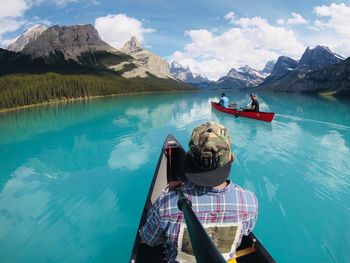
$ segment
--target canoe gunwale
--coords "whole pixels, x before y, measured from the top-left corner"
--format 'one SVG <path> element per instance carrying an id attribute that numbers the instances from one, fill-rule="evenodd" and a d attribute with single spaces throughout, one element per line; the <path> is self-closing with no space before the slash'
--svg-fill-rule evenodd
<path id="1" fill-rule="evenodd" d="M 170 147 L 177 147 L 182 149 L 182 147 L 180 143 L 175 139 L 173 135 L 169 134 L 166 139 L 163 145 L 157 164 L 151 183 L 146 199 L 139 225 L 137 229 L 137 231 L 134 244 L 133 246 L 131 258 L 129 262 L 137 262 L 137 256 L 140 245 L 141 238 L 139 233 L 139 229 L 144 225 L 147 219 L 148 212 L 150 209 L 152 205 L 151 199 L 159 171 L 160 168 L 162 164 L 163 158 L 166 153 L 166 150 Z M 170 144 L 167 142 L 172 142 L 172 144 L 168 145 Z"/>

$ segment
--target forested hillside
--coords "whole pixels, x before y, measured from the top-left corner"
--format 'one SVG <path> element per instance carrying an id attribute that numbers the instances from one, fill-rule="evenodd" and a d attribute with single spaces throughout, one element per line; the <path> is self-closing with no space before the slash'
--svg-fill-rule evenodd
<path id="1" fill-rule="evenodd" d="M 146 78 L 125 78 L 121 76 L 124 71 L 131 70 L 136 67 L 131 61 L 131 57 L 121 53 L 110 53 L 102 51 L 94 52 L 85 52 L 79 57 L 80 63 L 72 60 L 66 60 L 61 52 L 55 52 L 44 58 L 40 58 L 32 59 L 28 56 L 2 49 L 0 49 L 0 109 L 5 109 L 46 102 L 68 99 L 89 97 L 138 92 L 182 90 L 195 89 L 192 87 L 173 79 L 161 78 L 157 78 L 151 74 Z M 109 66 L 123 61 L 127 64 L 118 71 L 110 70 Z"/>
<path id="2" fill-rule="evenodd" d="M 59 73 L 47 72 L 38 74 L 24 74 L 26 73 L 4 75 L 0 77 L 0 109 L 5 109 L 40 103 L 67 99 L 80 98 L 86 98 L 94 96 L 102 96 L 127 93 L 139 92 L 183 90 L 194 89 L 181 83 L 171 80 L 150 77 L 145 79 L 139 78 L 127 79 L 108 72 L 99 72 L 95 74 L 65 74 Z"/>

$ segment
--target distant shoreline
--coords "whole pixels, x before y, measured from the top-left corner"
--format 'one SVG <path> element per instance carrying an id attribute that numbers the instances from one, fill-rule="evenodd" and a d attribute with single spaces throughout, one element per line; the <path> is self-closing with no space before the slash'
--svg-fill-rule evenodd
<path id="1" fill-rule="evenodd" d="M 0 109 L 0 114 L 6 113 L 27 108 L 31 108 L 40 106 L 57 104 L 65 102 L 71 102 L 87 100 L 91 100 L 99 98 L 103 98 L 120 96 L 137 95 L 149 94 L 164 93 L 169 93 L 190 92 L 197 92 L 201 90 L 195 89 L 191 90 L 191 89 L 187 90 L 183 90 L 163 91 L 153 91 L 139 92 L 121 93 L 109 95 L 100 95 L 84 97 L 58 99 L 56 100 L 49 101 L 33 104 L 15 107 L 13 108 Z"/>
<path id="2" fill-rule="evenodd" d="M 139 95 L 150 94 L 165 93 L 198 92 L 213 92 L 232 91 L 225 89 L 215 89 L 211 90 L 201 89 L 203 90 L 197 89 L 190 89 L 186 90 L 179 90 L 157 91 L 150 91 L 138 92 L 120 93 L 109 95 L 100 95 L 84 97 L 58 99 L 50 101 L 16 107 L 12 108 L 0 109 L 0 114 L 11 112 L 13 111 L 42 106 L 46 105 L 50 105 L 57 104 L 65 102 L 71 102 L 87 100 L 91 100 L 99 98 L 103 98 L 120 96 Z M 324 92 L 314 93 L 319 96 L 324 97 L 336 99 L 337 91 L 327 91 L 329 92 Z M 277 91 L 265 90 L 260 92 L 266 93 L 264 92 L 271 93 L 269 92 L 277 93 L 279 92 L 286 93 L 286 91 Z"/>

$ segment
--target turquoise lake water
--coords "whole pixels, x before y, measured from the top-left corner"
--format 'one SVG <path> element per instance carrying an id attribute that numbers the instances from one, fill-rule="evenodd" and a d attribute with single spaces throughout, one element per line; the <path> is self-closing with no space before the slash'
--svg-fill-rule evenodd
<path id="1" fill-rule="evenodd" d="M 278 262 L 350 262 L 350 101 L 339 101 L 321 97 L 286 94 L 260 94 L 261 110 L 277 112 L 273 123 L 234 117 L 212 110 L 209 101 L 220 94 L 206 93 L 177 93 L 114 97 L 36 107 L 0 114 L 0 262 L 128 262 L 145 199 L 164 139 L 168 133 L 173 133 L 186 149 L 190 133 L 194 127 L 208 120 L 218 121 L 230 128 L 236 158 L 231 173 L 231 179 L 236 183 L 255 192 L 259 201 L 259 218 L 254 232 Z M 243 106 L 249 102 L 248 94 L 228 93 L 228 97 Z"/>

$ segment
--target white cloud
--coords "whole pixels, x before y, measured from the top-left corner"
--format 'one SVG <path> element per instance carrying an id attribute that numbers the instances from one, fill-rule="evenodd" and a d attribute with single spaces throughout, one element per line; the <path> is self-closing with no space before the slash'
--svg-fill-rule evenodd
<path id="1" fill-rule="evenodd" d="M 279 19 L 275 22 L 279 25 L 284 25 L 285 24 L 285 20 L 281 18 L 282 19 Z"/>
<path id="2" fill-rule="evenodd" d="M 6 38 L 4 35 L 8 33 L 13 32 L 17 30 L 28 22 L 23 18 L 25 11 L 29 9 L 32 5 L 38 3 L 39 0 L 33 1 L 35 0 L 5 0 L 1 2 L 0 15 L 0 46 L 7 46 L 13 39 Z"/>
<path id="3" fill-rule="evenodd" d="M 111 45 L 116 48 L 121 48 L 132 36 L 136 36 L 139 41 L 143 42 L 143 37 L 145 33 L 151 33 L 156 30 L 149 28 L 144 28 L 141 21 L 123 14 L 117 14 L 115 15 L 109 15 L 102 17 L 100 17 L 95 20 L 95 27 L 98 31 L 102 39 Z"/>
<path id="4" fill-rule="evenodd" d="M 185 66 L 189 66 L 192 71 L 200 73 L 211 79 L 216 79 L 224 75 L 233 67 L 238 67 L 247 64 L 255 68 L 262 68 L 267 61 L 275 59 L 280 55 L 286 55 L 299 58 L 305 47 L 296 38 L 292 30 L 288 30 L 283 27 L 270 25 L 266 20 L 260 17 L 243 18 L 233 21 L 234 26 L 224 33 L 215 35 L 214 33 L 204 29 L 186 31 L 185 35 L 191 37 L 191 43 L 185 46 L 184 50 L 175 52 L 170 58 L 171 61 L 177 61 Z"/>
<path id="5" fill-rule="evenodd" d="M 289 25 L 293 25 L 306 24 L 309 22 L 303 18 L 300 14 L 292 12 L 292 17 L 287 20 L 287 24 Z"/>
<path id="6" fill-rule="evenodd" d="M 345 37 L 350 38 L 350 7 L 345 5 L 344 3 L 338 4 L 333 3 L 329 6 L 318 6 L 314 8 L 314 12 L 320 17 L 324 18 L 324 21 L 318 20 L 315 21 L 315 25 L 320 28 L 327 28 L 334 29 L 336 32 Z"/>
<path id="7" fill-rule="evenodd" d="M 10 18 L 0 18 L 0 36 L 3 34 L 10 32 L 16 31 L 18 29 L 23 25 L 24 25 L 26 21 L 22 20 L 18 20 Z"/>
<path id="8" fill-rule="evenodd" d="M 30 1 L 22 0 L 3 0 L 1 3 L 0 14 L 0 18 L 13 18 L 22 16 L 26 10 L 30 7 L 31 3 Z"/>
<path id="9" fill-rule="evenodd" d="M 58 7 L 65 7 L 67 4 L 72 3 L 78 2 L 78 0 L 54 0 L 54 4 Z"/>
<path id="10" fill-rule="evenodd" d="M 191 105 L 185 104 L 177 106 L 181 109 L 177 112 L 174 118 L 170 120 L 169 124 L 174 126 L 179 130 L 187 128 L 191 126 L 195 123 L 208 120 L 208 116 L 211 116 L 211 112 L 210 101 L 214 100 L 216 98 L 208 98 L 208 101 L 203 102 L 198 104 L 196 102 Z"/>
<path id="11" fill-rule="evenodd" d="M 76 0 L 51 0 L 51 1 L 55 6 L 59 8 L 63 8 L 72 3 L 76 3 L 80 2 L 89 5 L 98 5 L 101 3 L 97 0 L 90 0 L 86 1 Z M 43 1 L 41 0 L 36 0 L 39 1 Z"/>
<path id="12" fill-rule="evenodd" d="M 137 169 L 144 164 L 148 162 L 149 152 L 150 145 L 146 144 L 142 145 L 139 145 L 133 142 L 128 138 L 126 138 L 117 145 L 115 147 L 111 153 L 108 162 L 109 167 L 113 170 L 118 169 L 136 170 Z M 137 158 L 135 158 L 135 152 L 137 152 Z"/>
<path id="13" fill-rule="evenodd" d="M 340 4 L 330 3 L 332 4 L 313 7 L 313 11 L 317 17 L 312 20 L 305 18 L 300 13 L 292 12 L 290 17 L 276 19 L 276 25 L 270 24 L 266 19 L 259 17 L 248 18 L 250 17 L 237 18 L 233 12 L 228 13 L 223 17 L 233 25 L 226 32 L 220 33 L 206 29 L 189 30 L 184 33 L 190 38 L 190 43 L 186 45 L 183 49 L 175 52 L 169 57 L 169 62 L 176 61 L 184 66 L 188 66 L 193 72 L 202 74 L 211 79 L 216 79 L 224 75 L 233 67 L 243 66 L 247 64 L 257 69 L 261 69 L 268 60 L 275 59 L 280 55 L 284 55 L 299 59 L 306 46 L 310 46 L 323 45 L 328 46 L 334 51 L 344 56 L 350 56 L 350 7 L 344 3 Z M 304 29 L 309 31 L 301 31 L 303 28 L 294 29 L 293 25 L 305 25 Z"/>
<path id="14" fill-rule="evenodd" d="M 233 22 L 235 17 L 234 11 L 233 13 L 232 11 L 230 12 L 224 16 L 225 20 L 230 20 L 228 21 Z"/>
<path id="15" fill-rule="evenodd" d="M 313 7 L 313 11 L 317 17 L 308 28 L 314 32 L 314 34 L 305 35 L 305 40 L 308 45 L 314 45 L 319 44 L 329 46 L 333 50 L 343 56 L 350 56 L 350 7 L 343 3 L 339 4 L 332 3 L 328 6 L 325 5 Z"/>
<path id="16" fill-rule="evenodd" d="M 25 24 L 25 28 L 29 28 L 35 25 L 40 25 L 51 26 L 53 23 L 49 20 L 45 19 L 41 19 L 37 16 L 34 16 L 32 19 L 32 21 L 30 21 Z"/>

